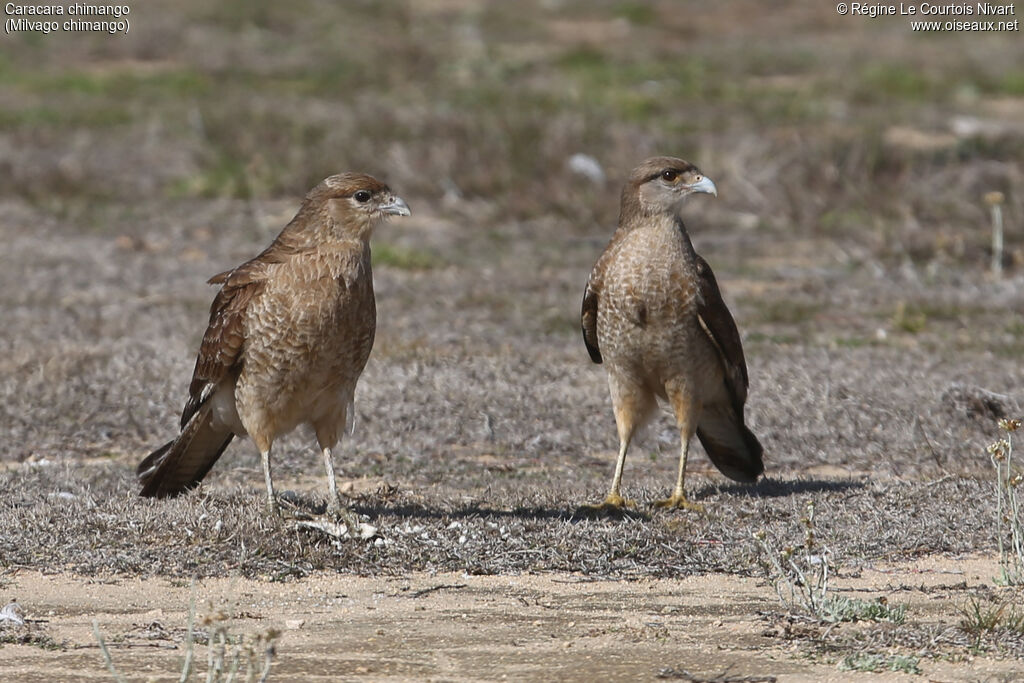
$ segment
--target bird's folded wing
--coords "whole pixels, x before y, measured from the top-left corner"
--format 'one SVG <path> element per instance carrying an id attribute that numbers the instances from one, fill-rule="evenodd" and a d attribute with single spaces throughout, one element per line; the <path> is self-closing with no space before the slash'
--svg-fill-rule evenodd
<path id="1" fill-rule="evenodd" d="M 255 259 L 231 271 L 218 275 L 211 279 L 210 283 L 224 283 L 211 305 L 210 321 L 201 343 L 189 389 L 190 396 L 182 413 L 181 425 L 183 429 L 211 392 L 223 379 L 241 369 L 245 340 L 245 318 L 248 308 L 263 289 L 265 282 L 263 278 L 264 269 Z"/>
<path id="2" fill-rule="evenodd" d="M 582 303 L 581 322 L 584 341 L 589 354 L 594 363 L 601 364 L 602 358 L 598 342 L 597 327 L 598 305 L 598 292 L 592 277 L 586 287 Z"/>
<path id="3" fill-rule="evenodd" d="M 725 370 L 726 382 L 738 413 L 742 416 L 742 408 L 746 400 L 749 381 L 739 333 L 736 324 L 723 299 L 711 268 L 703 258 L 696 254 L 696 262 L 700 295 L 698 299 L 698 316 L 703 327 L 718 348 Z"/>

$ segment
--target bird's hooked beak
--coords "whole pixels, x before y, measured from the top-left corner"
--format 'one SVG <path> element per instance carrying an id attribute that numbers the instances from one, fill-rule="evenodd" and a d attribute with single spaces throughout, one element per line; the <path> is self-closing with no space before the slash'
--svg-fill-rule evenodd
<path id="1" fill-rule="evenodd" d="M 699 181 L 686 186 L 689 194 L 696 193 L 707 193 L 717 197 L 717 188 L 711 179 L 704 175 Z"/>
<path id="2" fill-rule="evenodd" d="M 386 215 L 410 216 L 411 212 L 407 204 L 402 198 L 392 195 L 388 201 L 379 207 L 379 211 Z"/>

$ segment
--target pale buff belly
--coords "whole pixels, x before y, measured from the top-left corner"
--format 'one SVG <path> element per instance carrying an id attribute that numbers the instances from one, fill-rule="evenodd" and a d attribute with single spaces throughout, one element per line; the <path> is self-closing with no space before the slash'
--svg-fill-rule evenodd
<path id="1" fill-rule="evenodd" d="M 697 295 L 685 256 L 665 244 L 643 244 L 632 250 L 624 250 L 619 258 L 608 268 L 598 312 L 598 334 L 601 351 L 608 371 L 631 384 L 645 387 L 660 397 L 665 398 L 665 384 L 672 383 L 686 385 L 698 390 L 722 386 L 723 370 L 718 351 L 700 324 L 697 313 Z"/>
<path id="2" fill-rule="evenodd" d="M 235 386 L 234 398 L 241 425 L 249 433 L 258 428 L 266 438 L 273 439 L 290 431 L 301 424 L 337 420 L 344 422 L 353 399 L 357 381 L 367 361 L 373 343 L 375 315 L 371 298 L 369 306 L 344 306 L 328 311 L 281 310 L 275 325 L 262 325 L 264 337 L 252 340 L 246 350 L 245 363 Z"/>

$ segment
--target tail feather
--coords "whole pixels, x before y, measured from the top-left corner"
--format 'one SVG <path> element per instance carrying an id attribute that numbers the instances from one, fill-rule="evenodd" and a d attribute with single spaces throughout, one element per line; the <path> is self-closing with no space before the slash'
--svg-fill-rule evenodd
<path id="1" fill-rule="evenodd" d="M 213 424 L 209 403 L 200 407 L 186 423 L 178 437 L 152 452 L 137 466 L 137 476 L 142 485 L 140 496 L 162 498 L 175 496 L 196 487 L 209 471 L 234 437 L 233 432 L 225 428 L 217 428 Z"/>
<path id="2" fill-rule="evenodd" d="M 704 412 L 696 433 L 710 459 L 723 474 L 733 480 L 746 483 L 752 483 L 764 472 L 762 457 L 763 449 L 757 438 L 743 423 L 742 416 L 738 416 L 730 405 L 713 406 Z"/>

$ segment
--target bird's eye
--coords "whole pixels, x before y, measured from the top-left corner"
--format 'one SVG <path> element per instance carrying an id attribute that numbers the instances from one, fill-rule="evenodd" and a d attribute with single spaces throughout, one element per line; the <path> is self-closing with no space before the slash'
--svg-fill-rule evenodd
<path id="1" fill-rule="evenodd" d="M 366 190 L 360 190 L 353 195 L 356 201 L 360 203 L 366 203 L 371 197 L 371 193 Z"/>
<path id="2" fill-rule="evenodd" d="M 674 170 L 668 169 L 661 172 L 661 177 L 666 181 L 671 182 L 675 181 L 678 176 L 678 172 Z"/>

